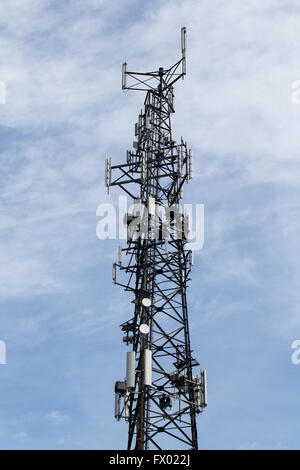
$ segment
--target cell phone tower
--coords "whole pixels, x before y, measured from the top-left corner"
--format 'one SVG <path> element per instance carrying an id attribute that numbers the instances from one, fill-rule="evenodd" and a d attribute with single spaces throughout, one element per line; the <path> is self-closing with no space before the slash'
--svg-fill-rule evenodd
<path id="1" fill-rule="evenodd" d="M 169 449 L 198 449 L 196 417 L 207 404 L 206 381 L 206 371 L 200 371 L 199 375 L 194 375 L 193 368 L 200 365 L 192 356 L 189 331 L 186 291 L 193 260 L 193 251 L 188 249 L 188 216 L 181 211 L 179 202 L 183 195 L 184 184 L 193 178 L 193 153 L 182 140 L 178 146 L 172 138 L 171 115 L 174 111 L 174 83 L 186 76 L 186 28 L 181 28 L 181 59 L 168 69 L 160 67 L 157 71 L 142 73 L 128 72 L 126 62 L 122 66 L 122 89 L 146 91 L 144 106 L 135 125 L 135 139 L 132 150 L 127 150 L 126 164 L 112 165 L 110 157 L 106 159 L 106 187 L 119 186 L 131 199 L 131 208 L 124 218 L 124 223 L 127 228 L 127 247 L 119 246 L 118 261 L 113 264 L 113 281 L 132 294 L 132 317 L 121 325 L 124 344 L 128 347 L 125 379 L 115 383 L 115 419 L 124 418 L 128 423 L 128 450 Z"/>

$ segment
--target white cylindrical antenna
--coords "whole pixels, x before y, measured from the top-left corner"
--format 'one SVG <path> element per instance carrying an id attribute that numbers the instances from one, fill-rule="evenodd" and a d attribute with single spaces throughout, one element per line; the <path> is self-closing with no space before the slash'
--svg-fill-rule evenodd
<path id="1" fill-rule="evenodd" d="M 129 421 L 130 413 L 130 392 L 128 391 L 127 390 L 124 397 L 124 401 L 125 419 L 127 421 Z"/>
<path id="2" fill-rule="evenodd" d="M 126 87 L 126 66 L 127 66 L 126 62 L 122 64 L 122 89 L 125 89 Z"/>
<path id="3" fill-rule="evenodd" d="M 169 240 L 165 239 L 165 253 L 168 254 L 168 241 Z"/>
<path id="4" fill-rule="evenodd" d="M 151 215 L 155 216 L 155 198 L 151 196 L 149 196 L 148 201 L 148 214 Z"/>
<path id="5" fill-rule="evenodd" d="M 131 352 L 127 352 L 126 375 L 126 389 L 130 389 L 135 387 L 135 359 L 136 355 L 135 351 L 129 351 Z"/>
<path id="6" fill-rule="evenodd" d="M 180 180 L 181 183 L 182 179 L 182 149 L 180 145 L 178 145 L 177 148 L 178 155 L 177 158 L 178 169 L 177 169 Z M 179 197 L 182 198 L 183 198 L 183 185 L 182 185 L 180 190 Z"/>
<path id="7" fill-rule="evenodd" d="M 107 157 L 105 161 L 105 186 L 109 188 L 109 187 L 111 184 L 111 158 L 109 157 Z"/>
<path id="8" fill-rule="evenodd" d="M 186 29 L 187 28 L 183 27 L 181 29 L 181 43 L 182 61 L 182 74 L 185 75 L 186 73 Z"/>
<path id="9" fill-rule="evenodd" d="M 144 151 L 142 151 L 142 178 L 144 181 L 147 177 L 147 161 L 146 152 Z"/>
<path id="10" fill-rule="evenodd" d="M 148 386 L 152 386 L 152 351 L 148 349 L 145 349 L 144 352 L 144 385 Z"/>
<path id="11" fill-rule="evenodd" d="M 194 263 L 194 249 L 189 250 L 191 251 L 191 264 L 193 267 Z"/>
<path id="12" fill-rule="evenodd" d="M 184 56 L 182 63 L 182 73 L 184 77 L 186 74 L 186 59 Z"/>
<path id="13" fill-rule="evenodd" d="M 177 158 L 177 167 L 178 175 L 181 175 L 182 171 L 182 151 L 181 146 L 178 145 L 177 148 L 178 155 Z"/>
<path id="14" fill-rule="evenodd" d="M 206 369 L 204 369 L 202 373 L 202 379 L 203 397 L 203 406 L 207 406 L 207 384 Z"/>
<path id="15" fill-rule="evenodd" d="M 118 392 L 116 392 L 115 395 L 115 417 L 118 421 L 120 418 L 120 396 Z"/>
<path id="16" fill-rule="evenodd" d="M 184 233 L 187 238 L 189 233 L 190 232 L 189 215 L 190 214 L 185 214 L 184 219 Z"/>
<path id="17" fill-rule="evenodd" d="M 189 179 L 192 179 L 193 177 L 193 152 L 190 148 L 189 153 Z"/>
<path id="18" fill-rule="evenodd" d="M 118 249 L 118 261 L 121 266 L 122 260 L 122 246 L 119 246 Z"/>
<path id="19" fill-rule="evenodd" d="M 186 27 L 182 27 L 181 30 L 181 49 L 182 55 L 184 55 L 186 50 Z"/>
<path id="20" fill-rule="evenodd" d="M 115 283 L 116 281 L 116 265 L 117 264 L 113 263 L 112 274 L 112 278 Z"/>
<path id="21" fill-rule="evenodd" d="M 136 129 L 137 132 L 136 135 L 138 139 L 139 142 L 141 137 L 142 123 L 142 118 L 140 114 L 138 120 L 138 121 Z"/>
<path id="22" fill-rule="evenodd" d="M 202 404 L 202 399 L 201 382 L 201 378 L 193 377 L 194 384 L 194 393 L 196 408 L 196 412 L 199 413 L 203 411 Z"/>
<path id="23" fill-rule="evenodd" d="M 150 128 L 150 116 L 148 115 L 146 115 L 145 122 L 145 128 L 149 130 Z"/>

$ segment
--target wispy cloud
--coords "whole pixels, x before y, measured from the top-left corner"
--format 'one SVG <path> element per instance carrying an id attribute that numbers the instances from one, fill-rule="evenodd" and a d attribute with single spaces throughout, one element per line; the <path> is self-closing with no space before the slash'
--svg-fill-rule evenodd
<path id="1" fill-rule="evenodd" d="M 66 414 L 64 414 L 59 411 L 51 411 L 46 416 L 49 421 L 57 425 L 60 425 L 65 423 L 70 420 L 70 417 Z"/>

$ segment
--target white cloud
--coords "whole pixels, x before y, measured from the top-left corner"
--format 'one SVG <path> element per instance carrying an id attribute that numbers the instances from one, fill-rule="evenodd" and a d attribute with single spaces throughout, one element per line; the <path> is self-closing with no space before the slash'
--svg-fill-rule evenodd
<path id="1" fill-rule="evenodd" d="M 103 160 L 108 150 L 116 162 L 122 160 L 133 136 L 133 123 L 142 99 L 142 94 L 123 94 L 120 89 L 120 68 L 122 60 L 127 60 L 129 69 L 142 70 L 173 62 L 180 56 L 180 27 L 185 24 L 188 30 L 187 44 L 188 72 L 187 79 L 176 88 L 175 136 L 182 132 L 195 149 L 197 182 L 211 178 L 214 184 L 214 200 L 227 198 L 246 185 L 291 183 L 299 187 L 299 139 L 298 124 L 300 108 L 290 103 L 290 84 L 298 75 L 299 53 L 294 44 L 299 42 L 299 12 L 296 2 L 281 3 L 274 0 L 263 2 L 218 2 L 218 7 L 211 1 L 202 1 L 169 2 L 159 5 L 159 15 L 147 8 L 138 16 L 123 15 L 135 6 L 133 1 L 121 7 L 108 2 L 88 1 L 83 9 L 81 2 L 75 2 L 71 20 L 64 21 L 67 9 L 53 9 L 48 1 L 22 2 L 16 0 L 3 7 L 2 21 L 6 28 L 1 37 L 4 54 L 0 75 L 7 83 L 8 104 L 1 108 L 0 123 L 14 133 L 3 151 L 2 218 L 3 241 L 1 282 L 3 298 L 69 290 L 74 287 L 65 267 L 79 247 L 95 227 L 86 226 L 82 214 L 93 213 L 99 202 L 105 198 L 103 186 Z M 224 249 L 223 242 L 228 240 L 228 226 L 255 216 L 265 227 L 272 208 L 262 206 L 253 211 L 241 207 L 232 209 L 232 218 L 224 208 L 211 210 L 207 219 L 210 241 L 214 241 L 214 250 Z M 215 260 L 215 271 L 220 279 L 227 275 L 255 282 L 257 261 L 250 255 L 241 257 L 236 250 L 236 239 L 231 239 L 231 249 Z M 287 235 L 287 245 L 295 247 L 296 227 Z M 107 26 L 114 21 L 118 21 L 123 17 L 119 28 Z M 79 220 L 74 225 L 67 221 L 67 217 Z M 208 256 L 212 249 L 206 241 L 205 246 Z M 99 251 L 105 248 L 98 242 Z M 291 253 L 288 263 L 294 259 Z"/>
<path id="2" fill-rule="evenodd" d="M 48 413 L 46 417 L 51 422 L 58 425 L 63 424 L 69 421 L 70 419 L 69 415 L 65 414 L 63 414 L 59 411 L 52 411 Z"/>
<path id="3" fill-rule="evenodd" d="M 30 438 L 28 434 L 25 432 L 21 431 L 14 434 L 14 438 L 17 440 L 22 442 L 26 442 L 26 441 L 30 440 Z"/>

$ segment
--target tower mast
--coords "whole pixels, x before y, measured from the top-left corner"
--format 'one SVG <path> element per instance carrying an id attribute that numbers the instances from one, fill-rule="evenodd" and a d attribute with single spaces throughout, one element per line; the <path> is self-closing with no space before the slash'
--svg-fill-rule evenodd
<path id="1" fill-rule="evenodd" d="M 193 262 L 193 252 L 187 248 L 188 228 L 188 216 L 181 212 L 180 201 L 183 196 L 183 187 L 193 176 L 193 153 L 183 140 L 178 144 L 172 139 L 171 116 L 174 112 L 174 84 L 186 75 L 186 28 L 181 28 L 181 59 L 168 69 L 160 67 L 157 71 L 141 73 L 127 71 L 127 63 L 122 65 L 122 89 L 146 91 L 144 106 L 135 125 L 135 139 L 132 150 L 127 151 L 126 163 L 112 166 L 110 157 L 106 159 L 106 187 L 120 186 L 131 199 L 132 209 L 126 214 L 124 222 L 127 226 L 127 246 L 119 248 L 118 262 L 113 264 L 113 281 L 132 294 L 133 316 L 120 326 L 124 334 L 123 341 L 128 347 L 127 358 L 126 379 L 115 383 L 115 418 L 124 418 L 128 423 L 128 449 L 144 450 L 170 448 L 170 443 L 189 449 L 198 449 L 196 416 L 207 405 L 206 388 L 206 371 L 201 371 L 197 377 L 192 371 L 200 364 L 192 357 L 189 329 L 186 291 Z"/>

